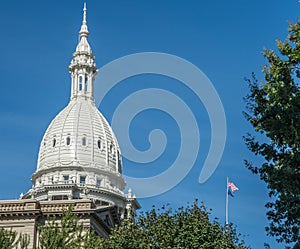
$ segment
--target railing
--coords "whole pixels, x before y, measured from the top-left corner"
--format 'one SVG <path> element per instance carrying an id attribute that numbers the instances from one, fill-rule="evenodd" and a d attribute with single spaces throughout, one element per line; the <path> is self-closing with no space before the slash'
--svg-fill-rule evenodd
<path id="1" fill-rule="evenodd" d="M 59 212 L 65 210 L 66 210 L 71 206 L 69 205 L 73 206 L 73 211 L 86 210 L 87 210 L 91 209 L 93 204 L 92 201 L 83 200 L 79 200 L 73 201 L 75 200 L 71 200 L 69 201 L 66 200 L 62 201 L 53 201 L 50 203 L 41 201 L 40 203 L 42 212 Z"/>
<path id="2" fill-rule="evenodd" d="M 35 200 L 31 201 L 25 200 L 17 200 L 15 201 L 0 201 L 0 212 L 11 211 L 21 211 L 32 210 L 37 209 L 37 203 Z"/>

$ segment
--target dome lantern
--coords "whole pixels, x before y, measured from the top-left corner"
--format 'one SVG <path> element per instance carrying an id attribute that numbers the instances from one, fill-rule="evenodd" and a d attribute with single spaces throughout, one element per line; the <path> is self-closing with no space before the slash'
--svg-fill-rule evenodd
<path id="1" fill-rule="evenodd" d="M 87 39 L 89 35 L 86 18 L 86 4 L 84 4 L 83 13 L 83 19 L 81 27 L 79 34 L 80 39 L 75 51 L 73 54 L 73 58 L 70 64 L 69 69 L 71 76 L 72 83 L 71 84 L 71 99 L 75 99 L 81 97 L 89 99 L 94 102 L 94 83 L 95 77 L 98 71 L 95 64 L 94 60 L 95 58 L 93 54 L 90 46 Z"/>

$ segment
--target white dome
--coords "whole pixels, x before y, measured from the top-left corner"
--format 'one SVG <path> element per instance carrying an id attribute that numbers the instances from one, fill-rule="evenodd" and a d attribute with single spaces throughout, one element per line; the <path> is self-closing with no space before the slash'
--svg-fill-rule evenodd
<path id="1" fill-rule="evenodd" d="M 93 102 L 84 98 L 80 98 L 75 100 L 71 100 L 69 104 L 56 116 L 49 126 L 41 142 L 36 175 L 40 171 L 56 168 L 58 169 L 65 166 L 72 167 L 82 167 L 82 171 L 86 168 L 93 168 L 100 171 L 105 171 L 119 176 L 121 173 L 121 161 L 119 145 L 111 128 L 106 120 L 96 107 Z"/>
<path id="2" fill-rule="evenodd" d="M 108 203 L 120 206 L 125 206 L 119 201 L 125 198 L 123 191 L 126 184 L 122 176 L 122 167 L 121 156 L 119 146 L 114 134 L 107 121 L 99 111 L 92 100 L 86 96 L 79 96 L 72 98 L 68 105 L 53 119 L 45 133 L 41 142 L 36 172 L 32 175 L 32 181 L 34 185 L 33 189 L 26 194 L 25 198 L 33 197 L 39 200 L 43 200 L 60 198 L 67 199 L 88 198 L 100 203 Z"/>

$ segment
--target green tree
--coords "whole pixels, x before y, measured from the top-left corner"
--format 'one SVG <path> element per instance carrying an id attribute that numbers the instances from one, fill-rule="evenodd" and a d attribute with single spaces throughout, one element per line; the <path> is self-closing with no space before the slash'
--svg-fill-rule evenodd
<path id="1" fill-rule="evenodd" d="M 254 174 L 258 174 L 263 181 L 265 181 L 269 190 L 270 201 L 266 203 L 267 213 L 267 217 L 270 222 L 266 229 L 269 236 L 275 237 L 279 243 L 284 242 L 291 246 L 286 248 L 300 248 L 300 138 L 300 93 L 299 89 L 300 67 L 300 22 L 290 23 L 288 30 L 288 35 L 285 41 L 277 40 L 277 46 L 278 50 L 277 54 L 272 50 L 264 50 L 263 55 L 267 60 L 267 65 L 263 68 L 264 82 L 259 82 L 254 75 L 247 81 L 251 92 L 246 96 L 247 110 L 245 116 L 254 128 L 258 137 L 248 134 L 244 137 L 247 147 L 256 155 L 262 156 L 263 162 L 259 165 L 255 165 L 248 161 L 245 161 L 246 165 Z"/>
<path id="2" fill-rule="evenodd" d="M 28 235 L 23 235 L 11 230 L 7 230 L 2 228 L 0 230 L 0 249 L 23 249 L 27 249 L 29 244 L 29 239 Z"/>
<path id="3" fill-rule="evenodd" d="M 226 228 L 220 225 L 217 220 L 210 221 L 209 217 L 210 213 L 203 205 L 198 206 L 197 201 L 191 206 L 183 207 L 173 211 L 169 208 L 163 207 L 160 209 L 153 208 L 152 210 L 140 214 L 136 219 L 132 219 L 124 222 L 113 230 L 109 240 L 104 241 L 103 248 L 108 249 L 152 249 L 156 248 L 165 249 L 187 248 L 192 249 L 225 249 L 244 248 L 244 242 L 239 240 L 235 230 L 231 227 Z"/>
<path id="4" fill-rule="evenodd" d="M 37 249 L 63 249 L 67 248 L 74 249 L 94 249 L 101 245 L 103 239 L 98 236 L 95 236 L 93 232 L 89 230 L 85 230 L 83 224 L 79 222 L 79 217 L 75 214 L 72 213 L 72 209 L 71 206 L 68 210 L 64 211 L 62 215 L 61 220 L 58 221 L 54 218 L 49 218 L 45 225 L 39 226 L 39 244 Z"/>
<path id="5" fill-rule="evenodd" d="M 45 225 L 39 227 L 39 244 L 36 249 L 64 249 L 66 248 L 79 249 L 174 249 L 178 248 L 201 249 L 245 249 L 244 242 L 240 240 L 235 230 L 232 226 L 226 227 L 221 226 L 217 220 L 210 221 L 210 212 L 202 205 L 198 206 L 197 201 L 193 205 L 185 208 L 180 208 L 174 211 L 164 206 L 160 209 L 153 208 L 149 211 L 140 214 L 137 218 L 133 218 L 123 222 L 112 230 L 110 237 L 107 240 L 95 235 L 92 230 L 85 230 L 78 216 L 72 213 L 71 207 L 62 214 L 61 220 L 49 219 Z M 18 237 L 16 232 L 4 230 L 0 230 L 0 249 L 12 249 L 16 248 L 27 249 L 28 241 L 21 236 Z"/>
<path id="6" fill-rule="evenodd" d="M 88 230 L 83 239 L 82 246 L 83 244 L 82 248 L 87 249 L 102 249 L 103 247 L 103 243 L 104 239 L 101 237 L 96 235 L 93 230 Z"/>

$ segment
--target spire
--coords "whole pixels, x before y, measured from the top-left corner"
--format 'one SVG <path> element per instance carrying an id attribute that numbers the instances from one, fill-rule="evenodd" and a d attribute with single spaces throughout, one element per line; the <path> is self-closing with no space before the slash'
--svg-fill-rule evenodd
<path id="1" fill-rule="evenodd" d="M 81 38 L 84 37 L 88 37 L 89 34 L 87 25 L 86 16 L 87 7 L 86 9 L 86 3 L 84 3 L 83 14 L 83 19 L 80 32 L 79 33 L 79 34 Z"/>
<path id="2" fill-rule="evenodd" d="M 86 1 L 84 4 L 84 10 L 83 8 L 84 14 L 83 19 L 83 23 L 86 23 L 86 9 L 87 11 L 86 6 Z"/>
<path id="3" fill-rule="evenodd" d="M 94 79 L 98 71 L 95 64 L 94 59 L 91 48 L 88 42 L 87 38 L 89 35 L 86 18 L 86 13 L 87 9 L 86 7 L 86 3 L 84 3 L 83 14 L 83 18 L 81 28 L 79 32 L 80 40 L 73 55 L 73 58 L 69 67 L 69 71 L 71 75 L 72 81 L 71 95 L 71 99 L 76 99 L 79 97 L 83 97 L 94 101 L 93 92 Z"/>
<path id="4" fill-rule="evenodd" d="M 81 52 L 86 52 L 91 54 L 92 52 L 89 44 L 87 40 L 87 38 L 89 35 L 88 26 L 87 28 L 86 13 L 87 9 L 86 7 L 86 3 L 84 3 L 83 14 L 83 19 L 80 31 L 79 32 L 80 40 L 78 45 L 77 46 L 76 51 Z"/>

